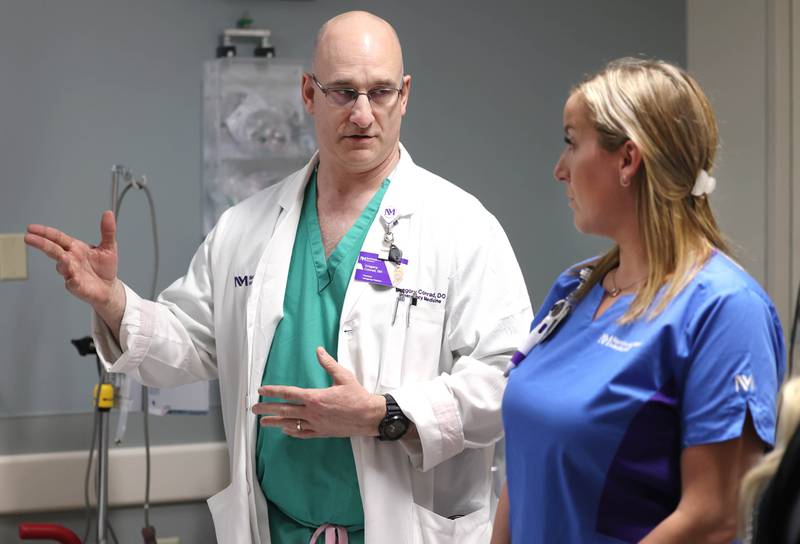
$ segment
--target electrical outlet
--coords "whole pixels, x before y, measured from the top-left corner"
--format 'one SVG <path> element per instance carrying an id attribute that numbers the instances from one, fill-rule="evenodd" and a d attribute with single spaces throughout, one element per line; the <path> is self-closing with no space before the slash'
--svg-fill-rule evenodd
<path id="1" fill-rule="evenodd" d="M 180 538 L 178 537 L 165 537 L 161 538 L 157 537 L 156 540 L 157 544 L 180 544 Z"/>
<path id="2" fill-rule="evenodd" d="M 26 247 L 24 241 L 24 234 L 0 234 L 0 280 L 22 280 L 27 279 L 27 258 Z"/>

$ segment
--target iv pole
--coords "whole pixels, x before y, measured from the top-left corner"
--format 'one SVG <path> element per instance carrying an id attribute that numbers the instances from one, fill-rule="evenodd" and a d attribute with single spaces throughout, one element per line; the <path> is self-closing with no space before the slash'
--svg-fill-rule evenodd
<path id="1" fill-rule="evenodd" d="M 97 518 L 97 544 L 107 544 L 107 538 L 106 534 L 108 513 L 108 463 L 109 441 L 109 421 L 110 411 L 113 406 L 115 393 L 113 386 L 109 380 L 108 374 L 103 365 L 99 365 L 100 373 L 100 383 L 95 387 L 94 400 L 100 421 L 99 425 L 98 448 L 98 479 Z M 122 166 L 115 164 L 112 168 L 111 183 L 111 210 L 116 220 L 118 210 L 119 184 L 120 177 L 129 175 Z"/>
<path id="2" fill-rule="evenodd" d="M 109 423 L 110 411 L 114 406 L 116 395 L 115 389 L 104 366 L 99 364 L 100 377 L 99 382 L 94 391 L 94 400 L 99 419 L 98 441 L 97 492 L 97 544 L 107 544 L 108 518 L 108 477 Z M 120 180 L 132 182 L 138 187 L 144 187 L 145 177 L 140 180 L 133 180 L 133 175 L 121 165 L 113 165 L 111 179 L 111 210 L 116 221 L 122 198 L 129 187 L 120 195 Z M 145 508 L 146 527 L 141 531 L 146 542 L 155 542 L 155 531 L 149 524 L 147 513 L 149 508 L 149 453 L 148 451 L 147 467 L 148 471 L 146 484 L 148 488 L 146 493 Z M 157 246 L 154 223 L 154 242 Z M 147 416 L 145 412 L 145 428 L 147 428 Z M 157 257 L 155 265 L 157 271 Z M 94 352 L 94 345 L 90 347 Z M 155 277 L 153 288 L 155 290 Z M 146 405 L 143 410 L 148 410 Z"/>
<path id="3" fill-rule="evenodd" d="M 81 356 L 96 355 L 99 379 L 93 390 L 93 402 L 95 410 L 95 422 L 85 481 L 85 496 L 87 512 L 87 523 L 84 538 L 88 544 L 90 524 L 88 485 L 95 444 L 98 449 L 97 480 L 97 517 L 96 544 L 108 544 L 108 532 L 116 544 L 117 538 L 108 521 L 108 486 L 109 418 L 116 399 L 116 389 L 108 373 L 100 362 L 92 337 L 85 337 L 71 341 Z M 152 287 L 152 298 L 155 298 L 158 264 L 158 241 L 153 198 L 147 186 L 147 178 L 134 179 L 130 171 L 119 165 L 114 165 L 112 169 L 111 182 L 111 210 L 116 221 L 122 198 L 132 186 L 144 190 L 148 199 L 150 207 L 155 257 Z M 24 540 L 53 539 L 63 543 L 80 543 L 80 538 L 75 533 L 60 525 L 48 524 L 22 523 L 19 527 L 19 537 Z M 145 515 L 145 525 L 142 530 L 142 536 L 145 544 L 156 544 L 155 529 L 149 524 L 149 502 L 150 468 L 149 439 L 147 415 L 147 389 L 142 387 L 142 397 L 144 401 L 144 418 L 146 466 L 144 511 Z M 120 195 L 120 180 L 128 182 Z"/>
<path id="4" fill-rule="evenodd" d="M 114 396 L 113 386 L 109 383 L 108 374 L 103 365 L 100 365 L 100 384 L 95 389 L 95 402 L 99 415 L 100 420 L 98 442 L 98 467 L 97 544 L 107 544 L 106 534 L 108 511 L 108 477 L 109 423 L 110 410 L 113 406 Z M 116 220 L 118 210 L 119 178 L 126 175 L 124 167 L 115 164 L 112 169 L 111 184 L 111 210 Z M 110 401 L 106 398 L 104 403 L 103 389 L 110 389 Z"/>

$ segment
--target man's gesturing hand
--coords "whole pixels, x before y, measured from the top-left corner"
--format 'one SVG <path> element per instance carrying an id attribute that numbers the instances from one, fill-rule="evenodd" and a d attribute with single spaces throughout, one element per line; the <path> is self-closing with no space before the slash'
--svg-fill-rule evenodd
<path id="1" fill-rule="evenodd" d="M 118 256 L 115 235 L 116 226 L 112 212 L 107 211 L 102 214 L 101 225 L 101 240 L 99 246 L 91 246 L 80 240 L 73 238 L 54 228 L 36 224 L 29 225 L 25 237 L 26 244 L 41 251 L 56 262 L 56 270 L 64 278 L 66 288 L 70 293 L 94 307 L 116 335 L 124 311 L 125 299 L 124 289 L 117 279 Z"/>
<path id="2" fill-rule="evenodd" d="M 255 404 L 252 409 L 255 414 L 262 415 L 261 426 L 281 427 L 284 433 L 299 438 L 370 436 L 377 436 L 378 426 L 387 411 L 384 396 L 370 394 L 364 389 L 351 372 L 341 366 L 320 346 L 316 353 L 320 364 L 333 379 L 333 386 L 322 389 L 307 389 L 290 386 L 264 386 L 259 389 L 259 395 L 279 399 L 284 402 L 267 402 Z"/>

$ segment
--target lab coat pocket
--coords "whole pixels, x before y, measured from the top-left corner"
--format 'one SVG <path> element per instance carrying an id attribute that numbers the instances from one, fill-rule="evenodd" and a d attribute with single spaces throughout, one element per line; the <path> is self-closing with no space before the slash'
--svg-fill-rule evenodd
<path id="1" fill-rule="evenodd" d="M 490 507 L 488 505 L 476 511 L 463 516 L 452 519 L 437 514 L 415 503 L 413 507 L 414 525 L 414 544 L 485 544 L 489 542 L 491 535 Z"/>
<path id="2" fill-rule="evenodd" d="M 439 375 L 439 356 L 441 352 L 445 311 L 444 307 L 407 304 L 406 308 L 399 314 L 396 322 L 388 336 L 379 383 L 382 390 L 390 390 L 409 383 L 429 380 Z"/>
<path id="3" fill-rule="evenodd" d="M 207 503 L 213 519 L 216 534 L 217 542 L 222 543 L 245 542 L 244 538 L 249 538 L 249 525 L 241 523 L 242 519 L 247 520 L 246 516 L 242 517 L 241 512 L 248 512 L 248 505 L 240 499 L 233 483 L 207 500 Z"/>

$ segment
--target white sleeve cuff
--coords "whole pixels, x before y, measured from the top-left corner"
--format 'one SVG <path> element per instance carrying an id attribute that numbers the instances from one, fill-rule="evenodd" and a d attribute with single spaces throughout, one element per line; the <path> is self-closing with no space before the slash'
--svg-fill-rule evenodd
<path id="1" fill-rule="evenodd" d="M 96 312 L 92 311 L 92 333 L 99 358 L 107 371 L 117 373 L 128 373 L 138 368 L 147 352 L 151 341 L 155 318 L 155 303 L 143 299 L 127 286 L 123 284 L 126 295 L 126 304 L 120 327 L 118 342 L 109 327 Z"/>
<path id="2" fill-rule="evenodd" d="M 402 440 L 401 444 L 408 453 L 413 465 L 422 471 L 426 471 L 463 451 L 465 444 L 462 421 L 458 411 L 457 404 L 449 388 L 441 376 L 429 382 L 402 387 L 390 392 L 403 412 L 416 426 L 422 451 L 420 460 L 420 454 L 414 440 Z"/>

